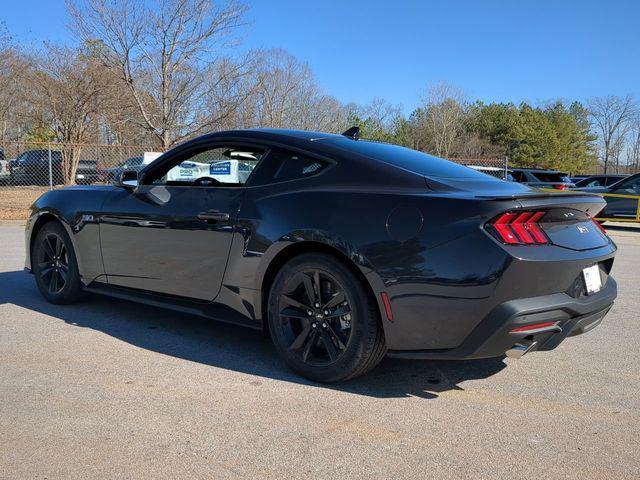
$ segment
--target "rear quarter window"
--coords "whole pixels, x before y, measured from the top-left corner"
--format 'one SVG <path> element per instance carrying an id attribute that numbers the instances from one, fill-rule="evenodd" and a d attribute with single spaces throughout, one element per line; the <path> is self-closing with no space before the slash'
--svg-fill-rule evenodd
<path id="1" fill-rule="evenodd" d="M 251 185 L 261 185 L 286 181 L 306 178 L 314 176 L 325 170 L 330 164 L 324 161 L 295 152 L 273 147 L 265 158 L 257 167 L 251 180 Z"/>

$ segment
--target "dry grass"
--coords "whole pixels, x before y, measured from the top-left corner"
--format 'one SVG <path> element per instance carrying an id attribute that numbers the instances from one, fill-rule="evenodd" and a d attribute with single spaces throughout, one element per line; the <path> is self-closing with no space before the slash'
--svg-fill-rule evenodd
<path id="1" fill-rule="evenodd" d="M 49 190 L 49 187 L 34 186 L 18 187 L 8 187 L 0 186 L 0 220 L 27 220 L 30 206 L 40 195 Z"/>

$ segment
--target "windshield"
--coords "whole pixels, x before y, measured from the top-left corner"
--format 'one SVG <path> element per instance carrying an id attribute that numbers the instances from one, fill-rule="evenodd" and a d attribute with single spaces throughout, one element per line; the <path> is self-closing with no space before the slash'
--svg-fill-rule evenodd
<path id="1" fill-rule="evenodd" d="M 389 144 L 360 140 L 355 141 L 345 137 L 328 137 L 323 140 L 339 148 L 381 161 L 428 177 L 455 178 L 467 178 L 487 181 L 501 181 L 498 179 L 462 165 L 457 164 L 450 161 L 407 148 Z"/>

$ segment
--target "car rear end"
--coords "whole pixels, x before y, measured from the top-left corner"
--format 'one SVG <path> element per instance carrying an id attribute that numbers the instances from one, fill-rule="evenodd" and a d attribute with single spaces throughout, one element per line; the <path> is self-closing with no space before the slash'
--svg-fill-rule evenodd
<path id="1" fill-rule="evenodd" d="M 521 198 L 517 209 L 509 209 L 488 221 L 483 227 L 500 248 L 504 249 L 512 260 L 504 273 L 496 293 L 506 300 L 498 305 L 491 314 L 504 319 L 500 328 L 487 338 L 482 347 L 476 352 L 477 356 L 491 356 L 504 350 L 508 356 L 519 357 L 531 350 L 549 350 L 555 348 L 564 338 L 586 332 L 598 325 L 612 306 L 617 293 L 616 283 L 610 276 L 616 248 L 601 226 L 591 218 L 603 207 L 602 199 L 591 197 L 563 197 L 550 196 L 539 198 Z"/>
<path id="2" fill-rule="evenodd" d="M 76 184 L 91 184 L 100 181 L 100 172 L 98 168 L 97 161 L 93 160 L 80 160 L 76 172 Z"/>
<path id="3" fill-rule="evenodd" d="M 566 338 L 591 330 L 599 324 L 611 307 L 617 293 L 616 283 L 610 275 L 616 247 L 603 229 L 592 218 L 605 206 L 602 199 L 596 195 L 532 192 L 517 195 L 481 194 L 472 197 L 448 198 L 449 202 L 460 205 L 448 209 L 448 219 L 431 215 L 434 227 L 428 226 L 422 234 L 425 262 L 414 270 L 413 282 L 399 282 L 386 288 L 395 322 L 403 325 L 390 335 L 390 355 L 410 358 L 461 359 L 494 357 L 504 355 L 519 357 L 530 351 L 552 350 Z M 452 232 L 435 245 L 428 239 L 435 234 L 430 229 L 443 228 L 440 221 L 446 221 Z M 443 205 L 433 210 L 447 211 L 446 202 L 437 201 Z"/>
<path id="4" fill-rule="evenodd" d="M 582 192 L 533 189 L 520 183 L 503 181 L 451 162 L 416 151 L 392 145 L 333 138 L 325 141 L 349 153 L 349 160 L 361 163 L 363 173 L 378 166 L 380 173 L 373 178 L 372 183 L 384 176 L 390 187 L 372 187 L 365 200 L 355 198 L 347 214 L 360 218 L 358 252 L 366 261 L 367 276 L 377 298 L 389 355 L 403 358 L 460 359 L 495 357 L 505 354 L 520 355 L 528 351 L 553 349 L 568 336 L 585 332 L 598 325 L 611 307 L 617 293 L 616 283 L 610 274 L 617 247 L 593 219 L 606 204 L 601 196 Z M 384 225 L 377 224 L 371 217 L 372 212 L 383 212 Z M 365 205 L 366 211 L 356 212 L 357 205 Z M 404 187 L 390 188 L 394 181 Z M 388 171 L 388 166 L 398 167 L 396 172 Z"/>

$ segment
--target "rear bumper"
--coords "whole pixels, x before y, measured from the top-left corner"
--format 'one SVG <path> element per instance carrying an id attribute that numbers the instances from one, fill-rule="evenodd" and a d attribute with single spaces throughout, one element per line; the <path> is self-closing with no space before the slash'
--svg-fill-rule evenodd
<path id="1" fill-rule="evenodd" d="M 567 337 L 584 333 L 598 326 L 611 307 L 617 295 L 617 285 L 613 277 L 608 277 L 606 284 L 601 291 L 594 295 L 575 298 L 565 293 L 559 293 L 545 296 L 508 301 L 497 306 L 479 323 L 460 346 L 450 349 L 420 350 L 389 350 L 388 355 L 392 357 L 411 359 L 433 359 L 454 360 L 487 358 L 501 356 L 519 342 L 536 342 L 531 351 L 553 350 Z M 537 332 L 522 332 L 512 333 L 513 329 L 524 326 L 544 322 L 557 322 L 555 328 Z"/>

